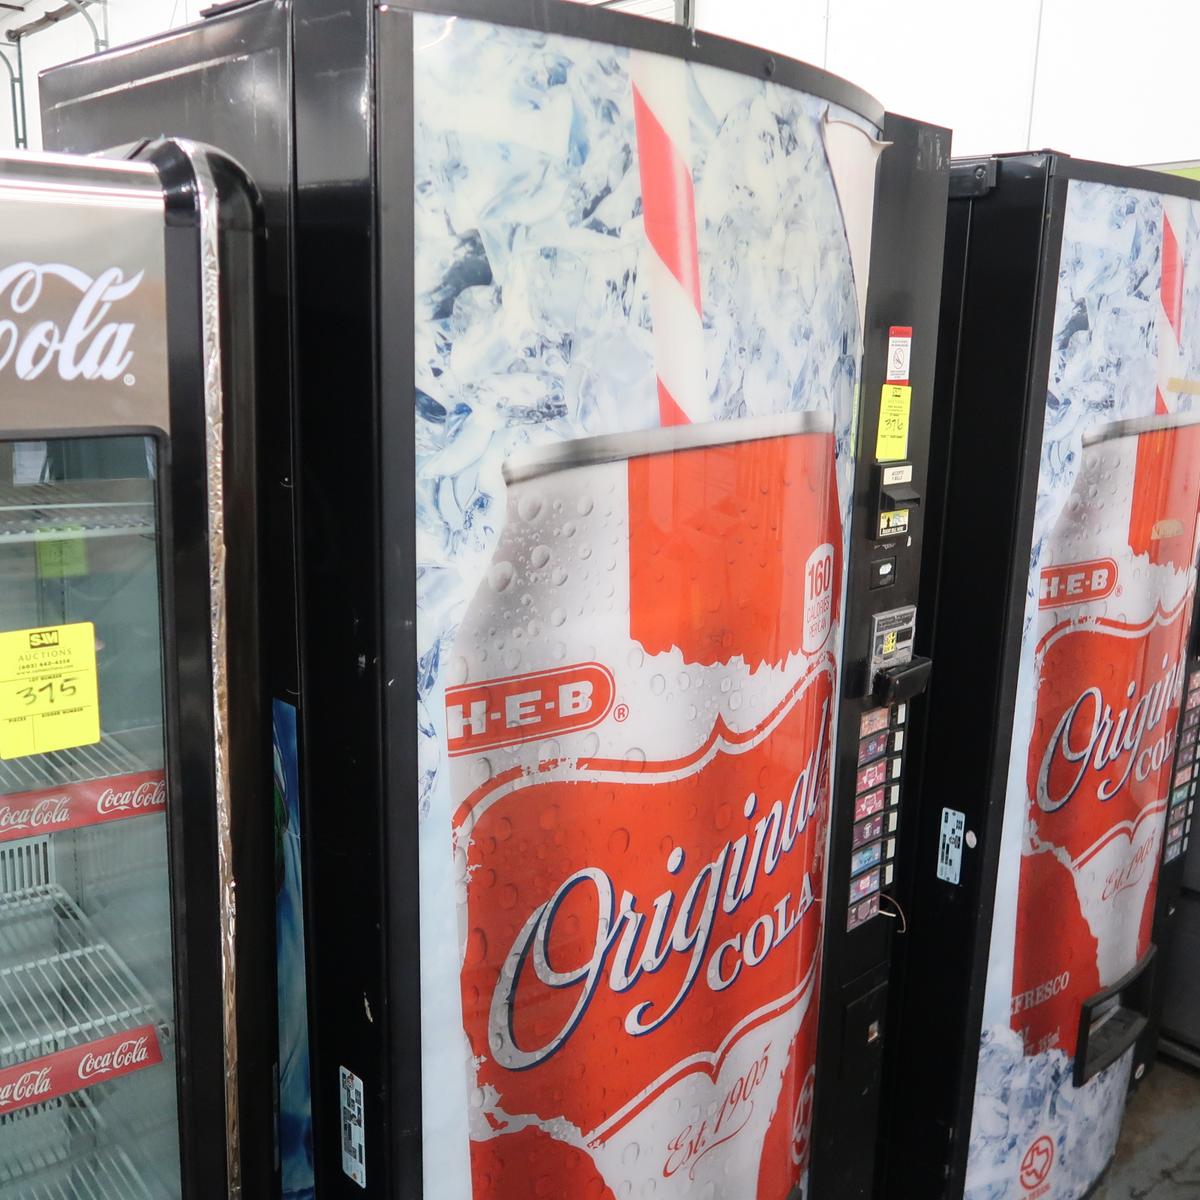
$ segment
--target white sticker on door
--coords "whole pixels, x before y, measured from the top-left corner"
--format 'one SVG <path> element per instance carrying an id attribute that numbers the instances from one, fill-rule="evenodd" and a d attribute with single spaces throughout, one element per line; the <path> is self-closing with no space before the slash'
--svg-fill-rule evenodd
<path id="1" fill-rule="evenodd" d="M 936 874 L 938 878 L 956 885 L 960 882 L 962 855 L 965 825 L 965 814 L 956 810 L 944 808 L 942 812 L 939 850 Z"/>
<path id="2" fill-rule="evenodd" d="M 362 1188 L 366 1188 L 364 1106 L 364 1091 L 361 1079 L 345 1068 L 340 1067 L 340 1076 L 342 1153 L 342 1167 L 345 1174 Z"/>

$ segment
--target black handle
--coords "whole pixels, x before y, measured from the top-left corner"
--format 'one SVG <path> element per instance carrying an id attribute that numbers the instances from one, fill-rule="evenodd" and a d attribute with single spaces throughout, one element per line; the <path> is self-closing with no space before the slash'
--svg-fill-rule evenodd
<path id="1" fill-rule="evenodd" d="M 1109 987 L 1087 999 L 1082 1003 L 1073 1076 L 1074 1086 L 1078 1088 L 1118 1059 L 1137 1042 L 1148 1025 L 1153 982 L 1156 947 L 1152 943 L 1145 955 L 1128 973 Z"/>
<path id="2" fill-rule="evenodd" d="M 929 658 L 915 655 L 907 662 L 882 669 L 876 674 L 872 691 L 877 702 L 884 705 L 907 701 L 925 691 L 930 676 L 932 664 Z"/>

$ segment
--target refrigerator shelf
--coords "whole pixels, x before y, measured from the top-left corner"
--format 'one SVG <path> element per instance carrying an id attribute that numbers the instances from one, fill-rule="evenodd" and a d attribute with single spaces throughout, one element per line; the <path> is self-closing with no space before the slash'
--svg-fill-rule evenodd
<path id="1" fill-rule="evenodd" d="M 96 932 L 69 895 L 58 884 L 46 883 L 0 896 L 0 1069 L 65 1050 L 71 1050 L 155 1022 L 154 1005 L 149 995 L 109 945 Z"/>
<path id="2" fill-rule="evenodd" d="M 0 796 L 52 788 L 161 769 L 162 731 L 160 725 L 114 733 L 102 733 L 100 742 L 87 746 L 0 761 Z"/>
<path id="3" fill-rule="evenodd" d="M 123 1149 L 112 1145 L 110 1132 L 89 1097 L 83 1093 L 22 1111 L 0 1121 L 0 1181 L 0 1200 L 65 1200 L 151 1200 L 151 1194 Z"/>
<path id="4" fill-rule="evenodd" d="M 47 483 L 17 487 L 0 487 L 0 545 L 70 539 L 155 534 L 152 484 L 145 480 L 92 481 L 85 486 L 66 483 Z"/>

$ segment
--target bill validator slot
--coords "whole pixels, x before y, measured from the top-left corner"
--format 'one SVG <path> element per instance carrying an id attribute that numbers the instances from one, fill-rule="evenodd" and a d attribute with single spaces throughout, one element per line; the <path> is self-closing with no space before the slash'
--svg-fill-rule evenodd
<path id="1" fill-rule="evenodd" d="M 877 474 L 876 503 L 876 538 L 881 541 L 895 536 L 906 535 L 910 532 L 916 510 L 921 502 L 921 496 L 913 486 L 913 464 L 909 462 L 880 465 Z"/>

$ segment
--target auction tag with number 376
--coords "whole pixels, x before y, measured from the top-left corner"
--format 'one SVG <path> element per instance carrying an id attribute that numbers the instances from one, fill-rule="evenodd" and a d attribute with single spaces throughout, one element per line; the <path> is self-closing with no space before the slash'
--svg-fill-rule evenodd
<path id="1" fill-rule="evenodd" d="M 90 621 L 70 624 L 0 633 L 0 758 L 8 759 L 92 744 L 100 740 L 99 709 L 94 626 Z"/>

